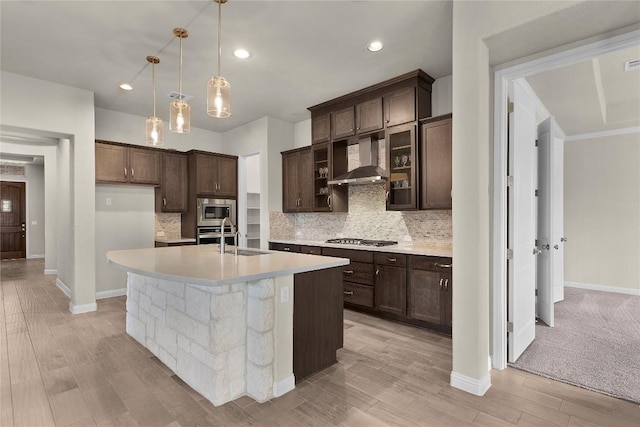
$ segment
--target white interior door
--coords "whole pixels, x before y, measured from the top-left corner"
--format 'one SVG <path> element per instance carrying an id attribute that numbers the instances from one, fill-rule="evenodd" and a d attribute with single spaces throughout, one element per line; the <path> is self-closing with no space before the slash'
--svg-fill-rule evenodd
<path id="1" fill-rule="evenodd" d="M 554 232 L 552 244 L 556 262 L 554 263 L 552 275 L 554 278 L 554 302 L 556 302 L 564 300 L 564 242 L 566 242 L 564 235 L 564 159 L 564 139 L 555 136 L 553 148 L 554 154 L 552 167 L 555 172 L 555 178 L 552 190 L 554 213 L 552 220 L 554 224 L 553 228 Z"/>
<path id="2" fill-rule="evenodd" d="M 554 327 L 554 299 L 555 287 L 562 283 L 562 277 L 557 277 L 559 259 L 558 261 L 559 245 L 555 243 L 556 227 L 562 223 L 562 219 L 558 220 L 558 210 L 562 205 L 562 199 L 558 200 L 559 184 L 562 185 L 562 164 L 558 164 L 556 157 L 558 153 L 555 135 L 555 122 L 552 116 L 538 125 L 538 226 L 537 239 L 541 252 L 537 261 L 537 316 L 550 327 Z"/>
<path id="3" fill-rule="evenodd" d="M 536 260 L 537 250 L 535 246 L 536 226 L 536 211 L 535 190 L 537 183 L 537 156 L 535 144 L 537 133 L 535 118 L 535 104 L 516 80 L 510 88 L 513 110 L 509 115 L 509 148 L 508 163 L 509 173 L 514 179 L 508 190 L 508 248 L 513 251 L 513 257 L 507 262 L 508 298 L 508 306 L 507 319 L 509 323 L 508 334 L 508 362 L 514 362 L 535 338 L 535 300 Z"/>

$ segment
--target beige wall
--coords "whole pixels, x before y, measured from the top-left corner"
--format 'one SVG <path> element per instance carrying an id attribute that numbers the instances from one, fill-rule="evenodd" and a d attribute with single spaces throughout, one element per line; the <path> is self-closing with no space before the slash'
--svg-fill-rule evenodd
<path id="1" fill-rule="evenodd" d="M 564 230 L 569 239 L 565 247 L 565 281 L 614 288 L 623 288 L 640 293 L 640 133 L 565 142 Z"/>

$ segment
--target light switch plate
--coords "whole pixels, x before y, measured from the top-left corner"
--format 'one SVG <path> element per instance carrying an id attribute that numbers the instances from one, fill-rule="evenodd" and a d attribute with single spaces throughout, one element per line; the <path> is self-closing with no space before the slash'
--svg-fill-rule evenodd
<path id="1" fill-rule="evenodd" d="M 281 303 L 285 303 L 289 301 L 289 288 L 287 287 L 282 287 L 280 291 L 280 301 Z"/>

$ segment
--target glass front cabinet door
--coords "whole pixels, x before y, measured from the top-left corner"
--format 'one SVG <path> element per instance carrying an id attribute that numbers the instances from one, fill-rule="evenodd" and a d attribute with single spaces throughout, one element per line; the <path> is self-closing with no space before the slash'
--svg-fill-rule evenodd
<path id="1" fill-rule="evenodd" d="M 410 210 L 418 208 L 417 201 L 416 182 L 416 122 L 387 128 L 386 136 L 388 149 L 387 160 L 387 169 L 389 172 L 389 178 L 387 186 L 387 210 Z"/>

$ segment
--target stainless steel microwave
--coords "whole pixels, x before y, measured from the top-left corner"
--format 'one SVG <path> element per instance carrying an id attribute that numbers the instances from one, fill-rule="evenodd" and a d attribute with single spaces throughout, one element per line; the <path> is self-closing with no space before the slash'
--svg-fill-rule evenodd
<path id="1" fill-rule="evenodd" d="M 197 198 L 197 209 L 196 213 L 197 217 L 197 227 L 208 226 L 217 226 L 221 225 L 223 219 L 226 217 L 230 218 L 233 224 L 237 225 L 236 216 L 236 201 L 232 199 L 219 199 Z"/>

